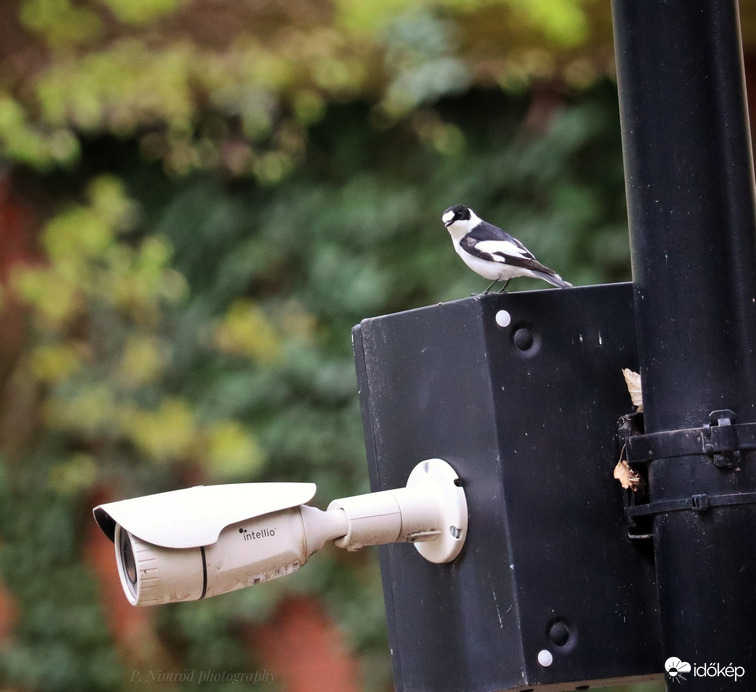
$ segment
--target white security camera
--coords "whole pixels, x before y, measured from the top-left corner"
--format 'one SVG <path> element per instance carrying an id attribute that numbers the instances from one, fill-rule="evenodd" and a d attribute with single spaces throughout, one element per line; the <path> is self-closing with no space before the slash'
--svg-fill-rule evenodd
<path id="1" fill-rule="evenodd" d="M 307 504 L 317 491 L 313 483 L 254 483 L 195 487 L 99 505 L 93 511 L 96 522 L 114 543 L 117 565 L 124 592 L 132 605 L 148 605 L 200 599 L 291 574 L 307 562 L 308 558 L 330 540 L 346 550 L 358 550 L 364 546 L 400 542 L 414 543 L 422 556 L 434 563 L 450 562 L 460 554 L 466 537 L 468 516 L 465 495 L 458 477 L 450 465 L 438 458 L 418 463 L 409 476 L 406 487 L 334 500 L 324 512 Z"/>

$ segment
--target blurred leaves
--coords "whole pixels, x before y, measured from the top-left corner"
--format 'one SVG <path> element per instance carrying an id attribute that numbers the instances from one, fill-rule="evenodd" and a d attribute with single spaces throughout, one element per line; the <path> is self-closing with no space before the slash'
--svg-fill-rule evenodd
<path id="1" fill-rule="evenodd" d="M 293 4 L 280 1 L 260 4 L 221 2 L 206 8 L 197 0 L 102 0 L 84 5 L 66 0 L 21 0 L 17 23 L 44 44 L 46 51 L 33 44 L 39 59 L 21 62 L 8 55 L 9 89 L 0 100 L 0 143 L 8 155 L 39 168 L 73 164 L 80 154 L 78 135 L 108 133 L 140 139 L 144 154 L 161 162 L 170 171 L 182 174 L 198 169 L 220 169 L 273 184 L 285 178 L 302 161 L 310 125 L 323 117 L 326 104 L 359 98 L 375 100 L 377 117 L 391 121 L 418 106 L 490 81 L 522 87 L 535 79 L 582 80 L 582 87 L 597 80 L 612 67 L 608 10 L 597 0 L 441 0 L 431 3 L 409 0 L 358 2 L 354 0 Z M 29 41 L 27 36 L 18 34 L 10 46 Z M 585 46 L 598 38 L 597 48 L 586 52 Z"/>
<path id="2" fill-rule="evenodd" d="M 104 483 L 120 495 L 137 495 L 199 482 L 306 479 L 318 483 L 317 503 L 367 490 L 360 416 L 348 330 L 364 317 L 465 296 L 484 287 L 459 261 L 438 218 L 450 203 L 465 202 L 516 232 L 543 260 L 577 283 L 627 277 L 628 265 L 615 94 L 607 84 L 551 110 L 537 136 L 527 128 L 541 106 L 538 99 L 477 90 L 418 109 L 401 126 L 367 128 L 372 104 L 330 104 L 319 123 L 309 127 L 307 155 L 295 171 L 275 185 L 220 178 L 211 171 L 176 178 L 140 158 L 138 138 L 83 141 L 83 161 L 122 160 L 118 178 L 111 172 L 46 178 L 59 211 L 39 230 L 39 260 L 15 266 L 8 291 L 27 306 L 26 345 L 12 375 L 13 386 L 35 392 L 38 416 L 35 439 L 9 469 L 20 484 L 35 467 L 43 479 L 41 489 L 25 485 L 25 503 L 38 508 L 85 499 Z M 266 586 L 160 614 L 166 625 L 160 636 L 193 660 L 236 669 L 240 666 L 239 627 L 268 615 L 274 600 L 293 590 L 315 590 L 333 605 L 377 680 L 388 675 L 382 603 L 373 556 L 362 566 L 326 551 L 299 577 Z M 44 665 L 22 672 L 26 646 L 53 647 L 52 641 L 24 629 L 5 673 L 13 680 L 48 679 Z M 70 675 L 86 675 L 92 689 L 100 689 L 74 647 L 62 648 Z M 65 503 L 61 510 L 72 533 L 88 512 L 88 507 Z M 3 578 L 25 599 L 43 589 L 42 581 Z M 596 239 L 619 248 L 615 256 L 593 256 L 590 250 Z M 40 609 L 64 596 L 57 590 L 41 598 Z"/>
<path id="3" fill-rule="evenodd" d="M 452 21 L 442 19 L 430 11 L 417 11 L 410 15 L 400 15 L 387 27 L 385 65 L 392 78 L 387 87 L 382 102 L 382 110 L 390 117 L 401 116 L 424 103 L 432 103 L 443 96 L 464 91 L 472 81 L 469 72 L 463 60 L 455 55 L 457 44 L 456 28 Z"/>
<path id="4" fill-rule="evenodd" d="M 118 658 L 107 629 L 93 576 L 81 558 L 76 534 L 79 523 L 73 518 L 85 509 L 76 493 L 93 475 L 93 463 L 83 457 L 73 459 L 65 466 L 57 465 L 45 451 L 39 450 L 28 457 L 26 474 L 3 474 L 0 483 L 0 532 L 3 538 L 0 562 L 4 584 L 11 589 L 22 617 L 16 626 L 13 637 L 4 643 L 0 663 L 0 678 L 7 685 L 25 689 L 42 689 L 62 692 L 73 688 L 85 690 L 112 690 L 118 687 L 123 677 Z M 46 474 L 60 490 L 54 492 L 46 480 Z"/>
<path id="5" fill-rule="evenodd" d="M 248 299 L 237 299 L 229 307 L 223 318 L 217 325 L 214 331 L 213 340 L 214 346 L 221 352 L 248 358 L 254 361 L 273 362 L 280 358 L 282 345 L 280 337 L 262 311 Z"/>
<path id="6" fill-rule="evenodd" d="M 186 277 L 171 267 L 171 242 L 159 235 L 133 234 L 139 218 L 139 205 L 127 196 L 122 182 L 109 176 L 98 176 L 87 185 L 84 203 L 70 205 L 47 224 L 40 235 L 47 263 L 15 268 L 12 285 L 31 311 L 34 344 L 15 375 L 45 386 L 40 404 L 43 420 L 52 430 L 73 435 L 90 447 L 132 445 L 138 454 L 158 462 L 181 461 L 207 465 L 210 473 L 222 479 L 253 471 L 264 458 L 252 434 L 236 420 L 209 415 L 199 418 L 188 398 L 166 386 L 171 371 L 171 314 L 187 297 Z M 276 359 L 281 347 L 272 329 L 252 303 L 236 302 L 219 322 L 212 345 L 220 352 L 230 352 L 270 361 Z M 70 473 L 58 477 L 70 486 Z"/>
<path id="7" fill-rule="evenodd" d="M 161 18 L 174 12 L 183 4 L 185 0 L 97 0 L 111 11 L 117 20 L 127 25 L 140 26 Z"/>
<path id="8" fill-rule="evenodd" d="M 68 0 L 28 0 L 20 5 L 19 17 L 20 23 L 27 29 L 44 37 L 51 47 L 59 48 L 84 44 L 95 38 L 99 37 L 102 27 L 100 18 L 96 12 L 91 9 L 81 7 Z"/>
<path id="9" fill-rule="evenodd" d="M 122 689 L 129 652 L 115 650 L 92 575 L 82 562 L 83 528 L 95 497 L 140 495 L 198 482 L 311 480 L 319 485 L 315 504 L 367 490 L 361 422 L 349 335 L 351 327 L 366 317 L 464 297 L 485 287 L 456 257 L 438 217 L 449 204 L 464 203 L 515 233 L 546 263 L 576 284 L 627 279 L 629 270 L 616 94 L 607 76 L 612 69 L 609 5 L 598 0 L 369 0 L 237 2 L 233 0 L 20 0 L 0 10 L 8 33 L 0 49 L 0 179 L 35 212 L 26 254 L 0 268 L 3 319 L 17 344 L 0 371 L 0 451 L 7 456 L 0 468 L 0 569 L 23 614 L 0 661 L 4 685 L 33 689 Z M 250 664 L 239 632 L 267 616 L 288 592 L 317 592 L 345 626 L 377 689 L 390 675 L 379 577 L 373 553 L 346 556 L 325 550 L 305 571 L 283 581 L 157 612 L 157 636 L 184 665 L 234 670 Z"/>

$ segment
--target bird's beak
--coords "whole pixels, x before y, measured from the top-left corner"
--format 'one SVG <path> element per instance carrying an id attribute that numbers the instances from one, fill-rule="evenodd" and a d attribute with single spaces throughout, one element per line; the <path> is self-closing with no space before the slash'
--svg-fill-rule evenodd
<path id="1" fill-rule="evenodd" d="M 442 220 L 444 224 L 447 228 L 453 223 L 454 219 L 453 215 L 451 215 L 447 218 L 442 218 Z"/>

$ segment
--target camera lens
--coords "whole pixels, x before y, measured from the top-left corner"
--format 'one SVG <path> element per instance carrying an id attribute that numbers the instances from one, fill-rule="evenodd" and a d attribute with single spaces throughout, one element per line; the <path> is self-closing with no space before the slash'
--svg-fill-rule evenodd
<path id="1" fill-rule="evenodd" d="M 124 530 L 119 531 L 119 540 L 120 566 L 126 582 L 131 593 L 136 599 L 137 593 L 137 569 L 135 559 L 129 534 Z"/>

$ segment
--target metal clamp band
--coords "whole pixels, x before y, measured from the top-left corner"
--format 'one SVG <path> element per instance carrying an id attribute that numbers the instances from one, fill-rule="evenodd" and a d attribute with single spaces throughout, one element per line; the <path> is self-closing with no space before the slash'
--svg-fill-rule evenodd
<path id="1" fill-rule="evenodd" d="M 626 440 L 626 458 L 629 463 L 684 456 L 704 454 L 710 457 L 716 466 L 732 468 L 740 464 L 740 450 L 756 449 L 756 423 L 735 424 L 735 413 L 730 410 L 719 410 L 711 413 L 708 422 L 701 427 L 628 436 Z"/>
<path id="2" fill-rule="evenodd" d="M 715 495 L 699 494 L 686 498 L 658 501 L 645 504 L 629 506 L 625 508 L 626 514 L 631 520 L 639 517 L 676 511 L 687 510 L 702 512 L 712 507 L 716 507 L 756 503 L 756 492 Z"/>

